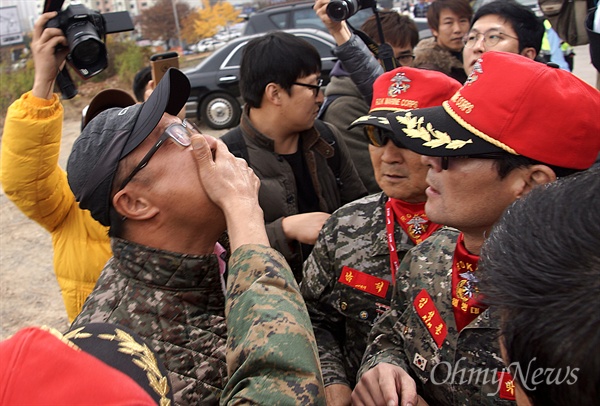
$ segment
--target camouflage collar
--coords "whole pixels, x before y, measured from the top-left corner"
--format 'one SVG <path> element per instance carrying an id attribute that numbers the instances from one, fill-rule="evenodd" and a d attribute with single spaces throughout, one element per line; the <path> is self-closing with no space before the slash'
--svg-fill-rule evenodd
<path id="1" fill-rule="evenodd" d="M 110 260 L 119 262 L 113 265 L 121 272 L 133 278 L 149 284 L 177 289 L 204 289 L 222 292 L 219 277 L 219 268 L 217 256 L 213 254 L 205 255 L 190 255 L 161 250 L 118 238 L 111 238 L 111 245 L 114 257 Z"/>

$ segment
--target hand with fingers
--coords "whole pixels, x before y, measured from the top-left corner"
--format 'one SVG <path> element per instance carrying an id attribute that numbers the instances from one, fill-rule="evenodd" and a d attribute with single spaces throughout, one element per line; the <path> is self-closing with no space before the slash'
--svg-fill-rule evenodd
<path id="1" fill-rule="evenodd" d="M 381 363 L 376 366 L 365 373 L 357 384 L 352 394 L 352 404 L 358 406 L 366 405 L 385 406 L 418 406 L 420 400 L 417 394 L 415 382 L 405 370 L 398 366 L 385 363 Z"/>
<path id="2" fill-rule="evenodd" d="M 57 12 L 49 12 L 41 15 L 39 19 L 35 23 L 32 37 L 31 48 L 35 69 L 34 84 L 32 90 L 32 94 L 37 97 L 47 99 L 51 99 L 57 75 L 64 65 L 68 52 L 68 42 L 62 31 L 58 28 L 46 28 L 46 25 L 49 20 L 57 15 Z"/>
<path id="3" fill-rule="evenodd" d="M 285 217 L 282 222 L 282 227 L 287 239 L 291 241 L 297 241 L 304 244 L 315 245 L 318 235 L 326 220 L 330 217 L 330 213 L 320 212 L 308 212 Z"/>
<path id="4" fill-rule="evenodd" d="M 232 252 L 241 245 L 251 243 L 269 245 L 269 241 L 265 229 L 263 212 L 258 202 L 258 193 L 260 186 L 260 180 L 248 166 L 246 161 L 231 154 L 223 142 L 207 135 L 197 134 L 192 137 L 192 145 L 198 168 L 200 180 L 208 196 L 225 214 Z"/>
<path id="5" fill-rule="evenodd" d="M 331 0 L 316 0 L 315 4 L 313 7 L 317 15 L 321 20 L 335 40 L 338 45 L 342 45 L 350 39 L 351 35 L 350 31 L 345 21 L 334 21 L 328 16 L 326 9 Z"/>

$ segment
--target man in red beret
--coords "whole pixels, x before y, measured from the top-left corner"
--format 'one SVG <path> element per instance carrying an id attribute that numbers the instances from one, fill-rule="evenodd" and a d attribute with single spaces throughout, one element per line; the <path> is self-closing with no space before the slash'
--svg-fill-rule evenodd
<path id="1" fill-rule="evenodd" d="M 479 404 L 509 404 L 515 399 L 513 378 L 504 368 L 498 342 L 500 316 L 494 307 L 488 307 L 478 287 L 481 272 L 478 268 L 480 248 L 495 223 L 510 204 L 539 186 L 590 167 L 600 151 L 600 122 L 596 119 L 600 106 L 600 93 L 570 73 L 514 54 L 493 51 L 484 54 L 477 62 L 465 85 L 440 106 L 387 115 L 396 137 L 408 148 L 423 155 L 422 160 L 428 167 L 425 212 L 431 221 L 453 227 L 441 229 L 406 254 L 396 275 L 395 290 L 390 309 L 374 325 L 359 373 L 359 381 L 352 395 L 354 404 L 417 404 L 417 393 L 430 404 L 448 405 Z M 516 382 L 528 378 L 515 374 Z M 521 365 L 521 371 L 526 375 L 527 365 Z"/>

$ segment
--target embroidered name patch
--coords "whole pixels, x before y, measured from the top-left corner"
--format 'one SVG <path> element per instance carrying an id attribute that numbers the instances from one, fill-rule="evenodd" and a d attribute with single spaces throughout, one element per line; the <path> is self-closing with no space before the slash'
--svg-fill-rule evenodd
<path id="1" fill-rule="evenodd" d="M 387 292 L 390 282 L 385 280 L 365 273 L 349 267 L 344 266 L 338 280 L 341 283 L 351 287 L 374 295 L 382 298 L 386 297 Z"/>
<path id="2" fill-rule="evenodd" d="M 413 306 L 439 348 L 441 347 L 447 335 L 447 327 L 428 292 L 424 289 L 422 289 L 413 301 Z"/>

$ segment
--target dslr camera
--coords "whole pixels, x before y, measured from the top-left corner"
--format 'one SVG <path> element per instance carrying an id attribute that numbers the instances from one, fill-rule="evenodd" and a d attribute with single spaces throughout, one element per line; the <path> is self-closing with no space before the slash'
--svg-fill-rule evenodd
<path id="1" fill-rule="evenodd" d="M 134 30 L 133 23 L 127 11 L 101 14 L 96 11 L 90 10 L 82 4 L 72 4 L 64 10 L 59 12 L 57 16 L 48 21 L 46 27 L 60 28 L 67 38 L 69 51 L 67 61 L 83 79 L 88 79 L 98 74 L 108 66 L 108 59 L 104 39 L 106 34 Z"/>
<path id="2" fill-rule="evenodd" d="M 326 9 L 327 14 L 331 20 L 335 21 L 339 21 L 346 20 L 358 12 L 359 10 L 369 8 L 376 6 L 376 0 L 331 0 Z"/>

